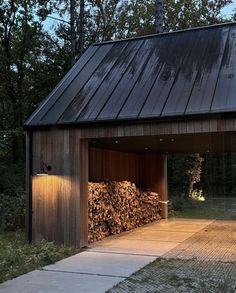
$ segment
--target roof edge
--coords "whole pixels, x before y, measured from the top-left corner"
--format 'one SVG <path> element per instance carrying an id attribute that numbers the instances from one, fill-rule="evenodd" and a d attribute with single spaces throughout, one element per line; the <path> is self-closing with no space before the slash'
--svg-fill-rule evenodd
<path id="1" fill-rule="evenodd" d="M 130 38 L 114 40 L 98 42 L 92 43 L 92 46 L 97 46 L 120 42 L 136 40 L 141 39 L 146 39 L 155 37 L 160 36 L 165 36 L 165 35 L 181 33 L 192 31 L 203 29 L 209 29 L 217 27 L 226 26 L 236 25 L 236 21 L 230 21 L 232 22 L 227 22 L 219 23 L 211 25 L 207 25 L 201 26 L 178 30 L 167 32 L 165 32 L 157 34 L 158 33 L 147 35 Z"/>
<path id="2" fill-rule="evenodd" d="M 40 129 L 57 128 L 83 128 L 85 127 L 90 128 L 94 128 L 108 126 L 115 126 L 137 124 L 160 123 L 181 122 L 185 121 L 202 120 L 223 119 L 236 118 L 236 111 L 231 111 L 227 112 L 221 112 L 205 113 L 201 113 L 185 115 L 181 115 L 165 117 L 154 117 L 134 119 L 107 120 L 82 121 L 76 123 L 72 122 L 57 124 L 26 125 L 22 126 L 25 131 L 32 131 Z"/>

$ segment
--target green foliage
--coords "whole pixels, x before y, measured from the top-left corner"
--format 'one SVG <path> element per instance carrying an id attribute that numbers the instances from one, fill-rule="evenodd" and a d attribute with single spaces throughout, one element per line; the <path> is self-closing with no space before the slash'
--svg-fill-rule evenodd
<path id="1" fill-rule="evenodd" d="M 74 248 L 68 248 L 51 243 L 44 240 L 38 245 L 31 245 L 25 243 L 24 232 L 16 232 L 0 233 L 0 283 L 9 279 L 11 279 L 28 272 L 46 265 L 54 263 L 54 262 L 71 255 L 79 252 L 79 250 Z"/>
<path id="2" fill-rule="evenodd" d="M 181 196 L 177 196 L 171 197 L 171 198 L 169 202 L 169 207 L 170 211 L 178 212 L 181 211 L 196 209 L 199 209 L 205 204 L 201 202 L 188 197 L 187 198 L 183 195 L 179 195 Z"/>
<path id="3" fill-rule="evenodd" d="M 165 24 L 166 30 L 174 30 L 183 29 L 200 26 L 214 24 L 222 22 L 228 20 L 222 16 L 222 9 L 229 4 L 232 3 L 232 0 L 218 0 L 214 1 L 198 0 L 167 0 L 165 7 L 166 12 L 165 17 Z"/>
<path id="4" fill-rule="evenodd" d="M 186 200 L 185 196 L 181 195 L 180 196 L 176 196 L 171 198 L 169 201 L 169 210 L 171 213 L 177 211 L 183 211 L 186 207 Z"/>
<path id="5" fill-rule="evenodd" d="M 22 192 L 16 195 L 12 195 L 0 194 L 0 230 L 14 230 L 25 227 L 24 226 L 25 220 L 25 194 Z"/>
<path id="6" fill-rule="evenodd" d="M 198 283 L 199 285 L 199 293 L 235 293 L 235 281 L 231 278 L 229 276 L 223 275 L 224 276 L 220 279 L 216 281 L 215 280 L 213 287 L 212 284 L 210 289 L 209 286 L 209 281 L 204 280 L 204 278 L 200 278 Z"/>
<path id="7" fill-rule="evenodd" d="M 52 12 L 52 5 L 51 1 L 41 1 L 37 2 L 20 0 L 20 1 L 13 0 L 11 1 L 0 1 L 0 78 L 1 82 L 0 89 L 0 128 L 7 135 L 9 150 L 8 156 L 15 162 L 23 159 L 24 142 L 22 128 L 23 123 L 29 115 L 62 77 L 68 68 L 65 64 L 66 58 L 64 58 L 65 51 L 61 49 L 59 40 L 52 38 L 47 32 L 43 30 L 43 22 L 48 14 Z M 18 135 L 12 135 L 17 133 L 18 131 Z M 11 137 L 7 134 L 11 133 Z"/>
<path id="8" fill-rule="evenodd" d="M 199 154 L 174 154 L 168 156 L 168 173 L 169 191 L 170 197 L 178 197 L 182 195 L 186 197 L 190 197 L 197 183 L 200 182 L 201 176 L 201 167 L 204 160 Z"/>
<path id="9" fill-rule="evenodd" d="M 85 3 L 85 47 L 94 42 L 115 39 L 126 38 L 155 33 L 155 0 L 104 0 L 87 0 Z M 224 0 L 210 1 L 200 0 L 189 1 L 181 0 L 165 0 L 165 31 L 170 31 L 205 25 L 213 24 L 229 20 L 222 16 L 222 9 L 233 1 L 231 0 Z M 62 18 L 69 13 L 70 6 L 67 1 L 61 0 L 58 8 L 58 12 Z M 65 40 L 69 40 L 68 35 L 70 32 L 69 25 L 65 24 L 59 25 L 60 36 Z M 75 18 L 79 19 L 79 4 L 77 3 L 75 14 Z M 75 31 L 79 32 L 78 21 L 75 25 Z M 65 32 L 61 34 L 62 30 Z"/>
<path id="10" fill-rule="evenodd" d="M 43 30 L 43 23 L 48 15 L 52 12 L 54 1 L 48 1 L 44 0 L 38 1 L 28 0 L 30 1 L 18 0 L 4 1 L 0 0 L 0 109 L 0 172 L 2 177 L 0 183 L 0 193 L 9 194 L 13 196 L 17 194 L 19 188 L 24 189 L 24 179 L 25 141 L 23 131 L 23 124 L 26 119 L 55 86 L 69 68 L 67 47 L 62 46 L 59 39 L 55 39 L 47 32 Z"/>

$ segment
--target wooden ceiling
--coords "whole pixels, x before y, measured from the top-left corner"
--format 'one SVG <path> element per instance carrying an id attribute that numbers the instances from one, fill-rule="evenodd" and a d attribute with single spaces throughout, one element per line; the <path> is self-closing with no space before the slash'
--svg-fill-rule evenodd
<path id="1" fill-rule="evenodd" d="M 134 137 L 110 138 L 96 139 L 92 139 L 89 143 L 90 147 L 94 147 L 115 150 L 130 152 L 143 153 L 148 153 L 146 152 L 155 153 L 206 153 L 210 152 L 214 153 L 221 152 L 236 152 L 236 134 L 231 132 L 226 133 L 198 134 L 170 135 L 154 136 Z"/>

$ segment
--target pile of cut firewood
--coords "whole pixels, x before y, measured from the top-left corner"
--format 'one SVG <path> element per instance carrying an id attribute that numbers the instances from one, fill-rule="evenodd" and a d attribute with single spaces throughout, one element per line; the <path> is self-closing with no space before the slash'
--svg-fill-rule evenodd
<path id="1" fill-rule="evenodd" d="M 159 197 L 157 193 L 149 191 L 144 191 L 139 188 L 137 188 L 135 184 L 128 181 L 116 182 L 117 181 L 105 182 L 95 183 L 89 182 L 89 243 L 100 240 L 107 236 L 121 233 L 154 221 L 160 219 L 160 210 Z"/>

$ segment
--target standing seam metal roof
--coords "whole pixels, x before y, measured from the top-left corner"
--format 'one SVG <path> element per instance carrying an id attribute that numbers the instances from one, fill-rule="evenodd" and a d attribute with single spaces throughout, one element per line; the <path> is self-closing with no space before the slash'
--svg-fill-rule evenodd
<path id="1" fill-rule="evenodd" d="M 74 124 L 85 122 L 133 120 L 172 117 L 184 117 L 188 115 L 230 112 L 236 111 L 236 23 L 229 23 L 220 25 L 205 27 L 177 32 L 167 33 L 126 40 L 94 44 L 87 50 L 53 91 L 31 116 L 26 123 L 26 126 L 36 126 L 65 124 L 69 123 Z"/>

